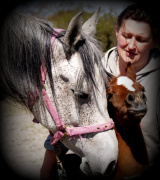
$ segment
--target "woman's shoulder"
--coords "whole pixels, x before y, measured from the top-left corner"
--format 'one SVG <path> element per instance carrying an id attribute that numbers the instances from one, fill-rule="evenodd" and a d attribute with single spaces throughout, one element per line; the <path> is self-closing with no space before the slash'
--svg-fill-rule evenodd
<path id="1" fill-rule="evenodd" d="M 114 47 L 110 49 L 105 53 L 105 56 L 104 56 L 107 61 L 112 53 L 116 55 L 117 53 L 117 47 Z"/>
<path id="2" fill-rule="evenodd" d="M 117 47 L 114 47 L 112 48 L 107 51 L 102 59 L 102 63 L 104 67 L 106 70 L 107 71 L 114 74 L 115 71 L 116 73 L 116 61 L 117 57 L 116 59 L 117 55 Z"/>

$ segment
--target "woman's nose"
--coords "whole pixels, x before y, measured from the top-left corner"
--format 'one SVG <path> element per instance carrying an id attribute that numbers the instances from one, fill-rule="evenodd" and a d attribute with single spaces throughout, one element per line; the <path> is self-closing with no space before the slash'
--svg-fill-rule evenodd
<path id="1" fill-rule="evenodd" d="M 136 41 L 134 37 L 133 37 L 129 40 L 128 45 L 129 50 L 135 49 L 136 45 Z"/>

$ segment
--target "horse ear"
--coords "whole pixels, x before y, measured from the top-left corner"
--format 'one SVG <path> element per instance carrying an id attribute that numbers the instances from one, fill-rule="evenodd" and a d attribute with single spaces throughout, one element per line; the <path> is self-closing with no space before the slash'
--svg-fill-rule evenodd
<path id="1" fill-rule="evenodd" d="M 96 24 L 98 23 L 98 19 L 100 10 L 100 7 L 92 16 L 92 17 L 87 20 L 83 25 L 82 27 L 82 31 L 89 35 L 90 36 L 92 36 L 93 37 L 96 32 Z"/>
<path id="2" fill-rule="evenodd" d="M 131 63 L 129 62 L 127 65 L 126 71 L 127 73 L 127 77 L 128 77 L 134 81 L 136 81 L 136 73 Z"/>
<path id="3" fill-rule="evenodd" d="M 68 48 L 69 49 L 70 49 L 79 41 L 81 37 L 82 25 L 82 12 L 79 13 L 73 17 L 69 24 L 68 28 L 64 37 L 64 41 Z"/>

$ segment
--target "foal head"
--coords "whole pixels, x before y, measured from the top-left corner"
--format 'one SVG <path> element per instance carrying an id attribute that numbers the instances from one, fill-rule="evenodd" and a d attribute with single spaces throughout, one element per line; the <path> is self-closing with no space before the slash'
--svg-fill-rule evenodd
<path id="1" fill-rule="evenodd" d="M 132 126 L 137 124 L 140 123 L 141 119 L 143 118 L 147 111 L 146 101 L 146 97 L 144 93 L 144 88 L 140 83 L 136 82 L 136 74 L 131 64 L 132 63 L 128 63 L 126 70 L 126 76 L 119 75 L 118 77 L 114 77 L 111 79 L 109 88 L 107 90 L 108 99 L 115 114 L 115 117 L 117 121 L 121 126 L 126 127 Z"/>

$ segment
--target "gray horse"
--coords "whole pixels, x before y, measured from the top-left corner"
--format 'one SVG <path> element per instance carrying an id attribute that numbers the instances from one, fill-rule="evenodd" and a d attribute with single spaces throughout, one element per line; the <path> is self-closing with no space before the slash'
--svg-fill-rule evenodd
<path id="1" fill-rule="evenodd" d="M 50 22 L 37 18 L 15 13 L 10 14 L 4 22 L 1 34 L 0 51 L 1 92 L 2 98 L 8 98 L 20 103 L 31 110 L 34 116 L 40 123 L 54 134 L 60 130 L 61 134 L 65 134 L 68 128 L 72 128 L 79 127 L 91 129 L 97 129 L 97 131 L 90 130 L 86 133 L 82 133 L 70 137 L 62 135 L 61 140 L 63 144 L 82 158 L 82 162 L 80 166 L 81 170 L 87 175 L 97 176 L 108 176 L 114 169 L 117 161 L 118 151 L 118 145 L 114 129 L 112 128 L 100 130 L 103 124 L 107 127 L 106 123 L 111 122 L 107 109 L 106 86 L 106 80 L 104 71 L 101 63 L 102 53 L 99 43 L 94 37 L 99 11 L 98 11 L 82 25 L 82 12 L 73 17 L 68 27 L 67 31 L 61 30 L 56 30 Z M 55 121 L 56 117 L 51 115 L 53 111 L 48 109 L 46 103 L 51 105 L 59 119 L 66 129 L 60 129 Z M 44 91 L 47 95 L 48 99 L 44 99 Z"/>

